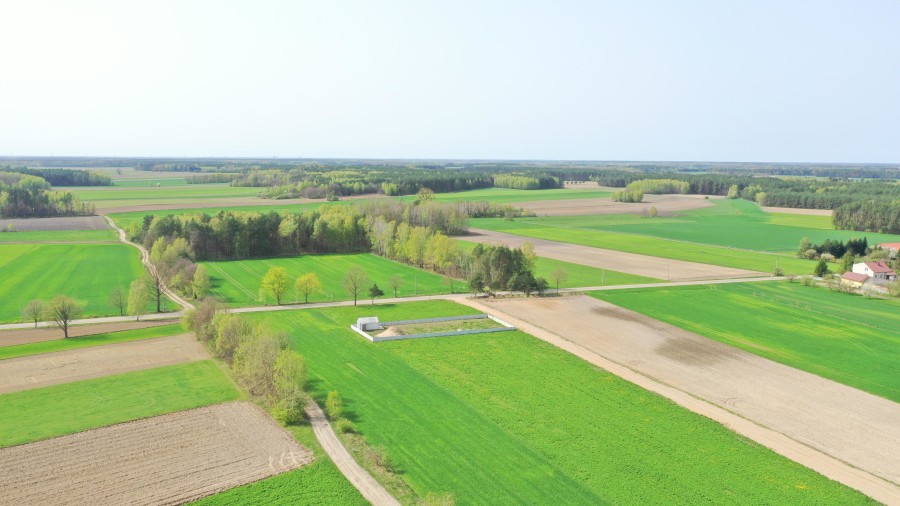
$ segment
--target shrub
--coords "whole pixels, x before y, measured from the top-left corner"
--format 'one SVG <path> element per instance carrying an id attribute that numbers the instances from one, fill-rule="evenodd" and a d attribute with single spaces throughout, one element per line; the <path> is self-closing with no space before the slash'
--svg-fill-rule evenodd
<path id="1" fill-rule="evenodd" d="M 272 416 L 282 425 L 294 424 L 300 422 L 303 417 L 303 408 L 302 410 L 303 398 L 299 397 L 292 397 L 279 399 L 272 408 Z"/>
<path id="2" fill-rule="evenodd" d="M 331 420 L 336 420 L 340 419 L 343 413 L 343 402 L 338 391 L 331 391 L 327 394 L 326 403 L 326 410 L 328 415 Z"/>
<path id="3" fill-rule="evenodd" d="M 357 432 L 355 427 L 353 423 L 349 420 L 345 418 L 340 418 L 335 422 L 334 426 L 336 432 L 344 434 L 352 434 Z"/>

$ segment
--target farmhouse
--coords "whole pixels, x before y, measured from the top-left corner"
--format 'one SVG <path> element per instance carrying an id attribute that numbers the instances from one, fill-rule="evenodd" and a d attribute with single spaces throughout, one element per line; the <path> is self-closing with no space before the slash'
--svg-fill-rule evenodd
<path id="1" fill-rule="evenodd" d="M 892 257 L 896 257 L 900 251 L 900 242 L 893 242 L 891 243 L 885 243 L 879 244 L 880 248 L 888 253 Z"/>
<path id="2" fill-rule="evenodd" d="M 857 289 L 862 287 L 869 279 L 867 275 L 859 273 L 851 272 L 845 272 L 841 277 L 841 283 L 846 286 Z"/>
<path id="3" fill-rule="evenodd" d="M 863 262 L 854 264 L 852 271 L 853 273 L 862 274 L 872 278 L 877 282 L 892 281 L 897 279 L 897 275 L 884 261 L 879 261 L 871 262 Z"/>

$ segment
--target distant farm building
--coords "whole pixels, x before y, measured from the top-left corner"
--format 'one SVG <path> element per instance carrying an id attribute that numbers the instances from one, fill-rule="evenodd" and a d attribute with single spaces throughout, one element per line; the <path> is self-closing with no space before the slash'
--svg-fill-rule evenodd
<path id="1" fill-rule="evenodd" d="M 869 276 L 860 273 L 850 272 L 845 272 L 841 277 L 841 283 L 846 286 L 857 289 L 862 288 L 865 283 L 869 280 Z"/>
<path id="2" fill-rule="evenodd" d="M 883 243 L 879 245 L 881 249 L 887 252 L 892 257 L 896 257 L 900 251 L 900 242 L 894 242 L 892 243 Z"/>
<path id="3" fill-rule="evenodd" d="M 853 264 L 852 272 L 858 274 L 862 274 L 873 279 L 877 282 L 882 282 L 893 281 L 897 279 L 898 275 L 883 261 L 871 261 Z"/>

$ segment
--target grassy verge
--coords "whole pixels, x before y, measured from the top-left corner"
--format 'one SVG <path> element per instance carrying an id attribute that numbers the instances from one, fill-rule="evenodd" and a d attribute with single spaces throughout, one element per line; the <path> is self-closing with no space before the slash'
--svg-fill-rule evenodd
<path id="1" fill-rule="evenodd" d="M 0 448 L 74 433 L 123 422 L 238 399 L 240 395 L 232 382 L 215 362 L 207 360 L 185 364 L 169 366 L 13 393 L 0 395 Z"/>
<path id="2" fill-rule="evenodd" d="M 366 341 L 346 328 L 356 317 L 378 315 L 382 320 L 467 314 L 473 310 L 447 302 L 435 302 L 309 310 L 253 315 L 273 328 L 287 333 L 294 347 L 305 355 L 309 368 L 311 393 L 321 401 L 329 390 L 339 390 L 345 402 L 345 413 L 371 448 L 382 448 L 393 469 L 417 497 L 452 495 L 458 504 L 560 504 L 732 502 L 865 503 L 862 496 L 732 433 L 720 425 L 685 410 L 524 333 L 511 332 L 375 344 Z"/>
<path id="3" fill-rule="evenodd" d="M 47 341 L 10 346 L 0 348 L 0 360 L 24 356 L 61 351 L 123 342 L 175 335 L 183 332 L 182 327 L 177 324 L 155 327 L 83 336 L 51 341 Z"/>
<path id="4" fill-rule="evenodd" d="M 780 283 L 669 287 L 591 293 L 595 297 L 775 361 L 800 369 L 900 402 L 900 301 L 872 299 L 784 282 Z"/>

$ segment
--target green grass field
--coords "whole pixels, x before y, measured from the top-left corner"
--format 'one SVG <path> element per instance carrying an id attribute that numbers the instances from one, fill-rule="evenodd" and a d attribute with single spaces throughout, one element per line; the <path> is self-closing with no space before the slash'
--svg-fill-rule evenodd
<path id="1" fill-rule="evenodd" d="M 245 187 L 232 187 L 226 184 L 202 184 L 177 186 L 173 185 L 150 186 L 149 180 L 146 187 L 130 186 L 72 187 L 67 189 L 76 195 L 82 202 L 95 204 L 98 210 L 116 207 L 150 204 L 184 204 L 200 202 L 208 199 L 215 206 L 215 200 L 225 200 L 231 198 L 237 198 L 256 197 L 261 188 Z"/>
<path id="2" fill-rule="evenodd" d="M 320 505 L 351 506 L 356 505 L 363 506 L 369 504 L 346 479 L 321 449 L 309 425 L 290 426 L 286 428 L 299 442 L 314 453 L 316 459 L 310 464 L 283 474 L 231 489 L 190 504 L 206 506 L 270 505 L 315 506 Z"/>
<path id="3" fill-rule="evenodd" d="M 555 288 L 551 275 L 553 271 L 560 268 L 566 271 L 568 277 L 565 281 L 560 283 L 560 288 L 574 288 L 590 286 L 605 286 L 652 283 L 662 283 L 663 280 L 604 269 L 600 269 L 544 257 L 538 257 L 535 262 L 535 276 L 545 278 L 550 284 L 551 289 Z M 457 242 L 463 251 L 470 251 L 476 244 L 471 242 L 459 240 Z"/>
<path id="4" fill-rule="evenodd" d="M 486 188 L 459 192 L 441 193 L 435 194 L 435 200 L 442 202 L 477 201 L 486 201 L 498 204 L 513 204 L 521 202 L 548 200 L 563 200 L 589 198 L 602 198 L 610 196 L 612 192 L 595 189 L 554 189 L 532 190 L 521 190 L 501 188 Z M 399 197 L 400 200 L 409 201 L 415 200 L 415 195 Z"/>
<path id="5" fill-rule="evenodd" d="M 473 310 L 450 303 L 437 302 L 281 312 L 276 316 L 259 313 L 252 316 L 289 335 L 292 345 L 307 358 L 312 393 L 321 401 L 329 390 L 339 390 L 346 404 L 346 413 L 371 445 L 384 448 L 403 480 L 421 497 L 429 493 L 453 495 L 457 504 L 636 504 L 725 502 L 813 504 L 823 503 L 848 504 L 866 502 L 863 496 L 746 440 L 710 420 L 700 417 L 530 336 L 512 332 L 372 344 L 346 328 L 356 317 L 378 315 L 382 320 L 465 314 Z"/>
<path id="6" fill-rule="evenodd" d="M 47 231 L 29 231 L 7 232 L 0 233 L 0 243 L 23 242 L 117 242 L 118 238 L 116 232 L 110 228 L 105 230 L 69 230 Z"/>
<path id="7" fill-rule="evenodd" d="M 208 360 L 170 366 L 0 395 L 0 447 L 6 447 L 73 433 L 123 422 L 238 399 L 240 395 L 233 383 L 216 363 Z"/>
<path id="8" fill-rule="evenodd" d="M 90 335 L 59 340 L 38 342 L 4 347 L 0 347 L 0 360 L 45 353 L 117 343 L 138 340 L 175 335 L 185 332 L 181 326 L 177 324 L 139 329 Z"/>
<path id="9" fill-rule="evenodd" d="M 342 285 L 343 278 L 352 267 L 358 266 L 368 274 L 369 282 L 359 297 L 360 303 L 368 303 L 368 288 L 375 282 L 385 293 L 385 297 L 394 297 L 389 280 L 392 275 L 402 276 L 403 284 L 398 293 L 399 296 L 427 295 L 450 293 L 450 288 L 442 276 L 370 254 L 355 254 L 345 255 L 335 254 L 330 255 L 306 255 L 297 257 L 209 262 L 202 262 L 209 274 L 211 283 L 211 294 L 233 307 L 260 305 L 259 292 L 261 279 L 271 267 L 284 267 L 288 273 L 290 284 L 289 291 L 282 303 L 304 302 L 294 292 L 294 283 L 301 274 L 312 272 L 318 276 L 323 286 L 322 292 L 310 295 L 309 302 L 322 302 L 352 300 L 352 296 L 345 291 Z M 457 292 L 466 292 L 465 282 L 455 281 L 453 289 Z M 274 298 L 268 295 L 268 303 L 274 303 Z"/>
<path id="10" fill-rule="evenodd" d="M 57 295 L 67 295 L 85 303 L 84 317 L 118 315 L 117 311 L 107 305 L 108 296 L 115 287 L 127 291 L 131 282 L 144 273 L 137 250 L 124 244 L 0 244 L 0 323 L 22 321 L 21 309 L 32 299 L 48 300 Z"/>
<path id="11" fill-rule="evenodd" d="M 775 361 L 800 369 L 900 402 L 900 301 L 872 299 L 784 282 L 780 283 L 758 283 L 687 287 L 661 287 L 657 289 L 634 289 L 591 293 L 596 297 Z"/>

